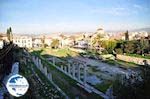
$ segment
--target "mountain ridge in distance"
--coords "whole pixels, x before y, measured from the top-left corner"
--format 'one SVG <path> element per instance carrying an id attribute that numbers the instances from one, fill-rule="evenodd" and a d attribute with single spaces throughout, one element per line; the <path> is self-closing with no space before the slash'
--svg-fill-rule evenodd
<path id="1" fill-rule="evenodd" d="M 150 27 L 145 27 L 147 28 L 140 28 L 129 30 L 128 29 L 124 30 L 106 30 L 106 32 L 110 32 L 114 33 L 125 32 L 128 30 L 130 32 L 139 32 L 143 31 L 150 32 Z"/>

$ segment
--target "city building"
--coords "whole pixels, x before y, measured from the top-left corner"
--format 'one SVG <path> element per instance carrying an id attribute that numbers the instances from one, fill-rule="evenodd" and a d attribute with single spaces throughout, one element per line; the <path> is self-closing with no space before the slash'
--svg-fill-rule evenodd
<path id="1" fill-rule="evenodd" d="M 77 41 L 75 46 L 74 47 L 83 49 L 87 49 L 88 47 L 89 46 L 87 41 L 83 40 L 78 40 L 80 41 Z"/>
<path id="2" fill-rule="evenodd" d="M 33 48 L 34 47 L 41 47 L 42 45 L 42 39 L 38 37 L 37 38 L 33 38 L 32 41 Z"/>
<path id="3" fill-rule="evenodd" d="M 91 39 L 93 39 L 94 41 L 95 37 L 97 37 L 99 34 L 101 36 L 101 40 L 109 40 L 109 35 L 105 32 L 104 31 L 102 28 L 98 28 L 96 32 L 93 34 Z"/>
<path id="4" fill-rule="evenodd" d="M 51 46 L 52 40 L 52 38 L 50 37 L 46 37 L 48 38 L 45 38 L 44 42 L 47 46 Z"/>
<path id="5" fill-rule="evenodd" d="M 26 36 L 13 36 L 13 43 L 19 46 L 20 47 L 32 48 L 32 37 Z"/>

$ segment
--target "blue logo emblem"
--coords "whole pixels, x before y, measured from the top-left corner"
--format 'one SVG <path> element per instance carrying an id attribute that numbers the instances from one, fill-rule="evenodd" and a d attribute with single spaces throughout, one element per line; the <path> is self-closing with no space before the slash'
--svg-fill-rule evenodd
<path id="1" fill-rule="evenodd" d="M 14 74 L 16 75 L 11 76 L 8 80 L 6 84 L 6 87 L 9 93 L 13 96 L 19 97 L 25 94 L 27 91 L 29 87 L 29 85 L 25 77 L 22 76 L 18 74 Z"/>

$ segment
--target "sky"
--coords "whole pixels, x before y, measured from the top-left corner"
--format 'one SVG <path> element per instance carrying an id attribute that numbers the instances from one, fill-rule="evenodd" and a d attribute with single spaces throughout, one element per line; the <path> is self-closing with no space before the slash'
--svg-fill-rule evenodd
<path id="1" fill-rule="evenodd" d="M 129 30 L 141 28 L 150 27 L 150 0 L 0 0 L 0 32 L 6 32 L 7 27 L 12 27 L 13 32 L 16 33 L 28 33 L 26 34 L 35 33 L 42 33 L 63 32 L 95 32 L 98 28 L 102 28 L 105 30 Z"/>

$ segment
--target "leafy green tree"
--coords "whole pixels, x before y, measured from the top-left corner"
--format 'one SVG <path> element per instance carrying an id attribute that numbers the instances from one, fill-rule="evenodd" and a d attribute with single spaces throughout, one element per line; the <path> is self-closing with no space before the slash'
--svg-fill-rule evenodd
<path id="1" fill-rule="evenodd" d="M 136 51 L 135 50 L 136 47 L 133 41 L 127 41 L 124 45 L 124 49 L 125 53 L 132 54 Z"/>
<path id="2" fill-rule="evenodd" d="M 116 48 L 115 50 L 117 54 L 123 54 L 123 50 L 120 48 Z"/>
<path id="3" fill-rule="evenodd" d="M 59 40 L 58 39 L 54 39 L 51 44 L 51 48 L 54 48 L 55 49 L 59 47 Z"/>
<path id="4" fill-rule="evenodd" d="M 140 47 L 142 56 L 146 51 L 147 53 L 149 49 L 150 51 L 150 44 L 149 40 L 142 38 L 140 40 L 140 45 L 139 43 Z"/>
<path id="5" fill-rule="evenodd" d="M 117 44 L 115 40 L 105 40 L 107 41 L 102 41 L 101 46 L 102 44 L 102 47 L 106 49 L 108 53 L 113 53 L 114 48 L 115 50 L 116 44 Z"/>
<path id="6" fill-rule="evenodd" d="M 104 37 L 100 34 L 98 34 L 92 41 L 92 45 L 95 46 L 101 46 L 102 42 L 101 38 L 102 38 Z"/>
<path id="7" fill-rule="evenodd" d="M 108 43 L 108 48 L 107 49 L 111 50 L 109 51 L 111 54 L 116 46 L 116 41 L 114 40 L 110 40 Z"/>

